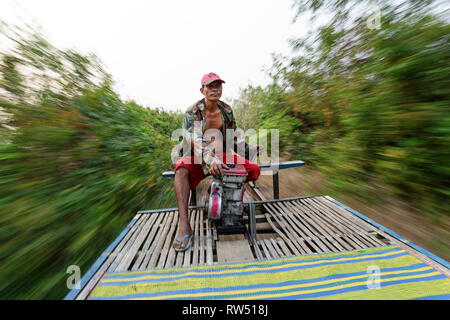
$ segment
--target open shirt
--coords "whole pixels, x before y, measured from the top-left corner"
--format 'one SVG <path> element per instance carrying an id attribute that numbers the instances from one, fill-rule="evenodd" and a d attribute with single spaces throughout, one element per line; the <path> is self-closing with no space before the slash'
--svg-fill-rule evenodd
<path id="1" fill-rule="evenodd" d="M 195 154 L 197 151 L 201 151 L 202 165 L 205 174 L 209 173 L 210 166 L 216 157 L 213 150 L 208 145 L 203 136 L 206 128 L 206 114 L 205 99 L 203 99 L 198 101 L 191 106 L 186 111 L 183 123 L 183 129 L 185 129 L 185 138 L 189 144 L 192 140 L 194 143 L 194 155 L 199 158 L 200 154 Z M 221 129 L 223 140 L 223 152 L 227 152 L 226 147 L 226 138 L 227 140 L 226 130 L 231 129 L 236 130 L 236 124 L 231 106 L 222 101 L 218 100 L 217 104 L 222 116 L 222 131 Z M 242 151 L 241 150 L 248 154 L 249 146 L 243 139 L 239 139 L 235 135 L 232 144 L 234 152 Z M 240 144 L 244 145 L 238 150 L 237 145 L 241 145 Z M 201 128 L 201 130 L 194 130 L 194 127 Z"/>

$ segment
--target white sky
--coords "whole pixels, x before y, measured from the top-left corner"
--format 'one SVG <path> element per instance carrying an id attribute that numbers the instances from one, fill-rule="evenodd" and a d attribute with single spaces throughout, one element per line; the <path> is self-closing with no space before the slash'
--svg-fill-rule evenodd
<path id="1" fill-rule="evenodd" d="M 299 22 L 291 23 L 296 11 L 291 7 L 293 0 L 229 0 L 225 1 L 207 0 L 171 1 L 121 0 L 0 0 L 0 18 L 9 23 L 17 24 L 34 22 L 42 26 L 42 32 L 53 45 L 61 49 L 75 48 L 83 53 L 94 53 L 101 59 L 116 83 L 116 91 L 120 93 L 123 99 L 133 99 L 143 106 L 162 107 L 168 110 L 183 110 L 202 97 L 199 91 L 201 75 L 208 72 L 217 72 L 226 82 L 222 99 L 238 97 L 239 88 L 245 88 L 248 84 L 263 85 L 269 81 L 262 69 L 271 66 L 273 52 L 288 54 L 290 50 L 287 40 L 306 34 L 306 23 Z"/>

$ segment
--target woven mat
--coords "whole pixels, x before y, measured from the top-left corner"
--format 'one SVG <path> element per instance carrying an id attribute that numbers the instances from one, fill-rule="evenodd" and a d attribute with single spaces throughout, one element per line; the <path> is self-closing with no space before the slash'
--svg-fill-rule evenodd
<path id="1" fill-rule="evenodd" d="M 333 299 L 337 300 L 352 299 L 362 299 L 366 300 L 379 299 L 387 300 L 396 299 L 450 299 L 450 279 L 403 249 L 393 245 L 331 254 L 321 254 L 283 258 L 263 261 L 209 266 L 133 272 L 107 273 L 91 294 L 90 299 L 228 299 Z"/>

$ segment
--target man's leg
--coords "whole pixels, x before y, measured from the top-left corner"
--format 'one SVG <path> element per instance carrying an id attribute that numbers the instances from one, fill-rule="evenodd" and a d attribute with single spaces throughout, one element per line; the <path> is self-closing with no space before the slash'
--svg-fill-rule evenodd
<path id="1" fill-rule="evenodd" d="M 180 244 L 179 240 L 174 242 L 174 246 L 178 249 L 184 249 L 189 241 L 189 237 L 184 238 L 187 234 L 192 234 L 192 229 L 189 222 L 188 210 L 190 190 L 195 189 L 200 182 L 205 176 L 201 165 L 194 162 L 194 156 L 186 156 L 178 161 L 175 166 L 175 179 L 174 183 L 178 206 L 179 215 L 180 219 L 176 238 L 180 239 L 185 239 Z"/>
<path id="2" fill-rule="evenodd" d="M 251 162 L 247 160 L 247 161 L 244 165 L 245 168 L 248 174 L 246 182 L 247 181 L 252 181 L 257 180 L 260 175 L 261 169 L 260 171 L 260 167 L 256 164 L 252 163 Z"/>
<path id="3" fill-rule="evenodd" d="M 190 189 L 189 172 L 187 168 L 183 167 L 179 167 L 175 172 L 175 179 L 174 183 L 178 206 L 178 210 L 180 219 L 178 227 L 177 238 L 182 239 L 186 235 L 192 233 L 191 227 L 189 223 L 188 210 L 188 205 L 190 193 Z M 187 239 L 180 245 L 183 249 L 186 245 L 189 239 Z"/>

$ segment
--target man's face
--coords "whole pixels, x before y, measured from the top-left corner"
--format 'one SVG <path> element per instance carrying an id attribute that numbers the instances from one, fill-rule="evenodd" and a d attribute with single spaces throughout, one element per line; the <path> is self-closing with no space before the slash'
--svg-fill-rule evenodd
<path id="1" fill-rule="evenodd" d="M 207 100 L 214 101 L 218 101 L 220 98 L 222 94 L 222 83 L 218 80 L 217 80 L 207 85 L 204 85 L 200 90 L 201 92 Z"/>

